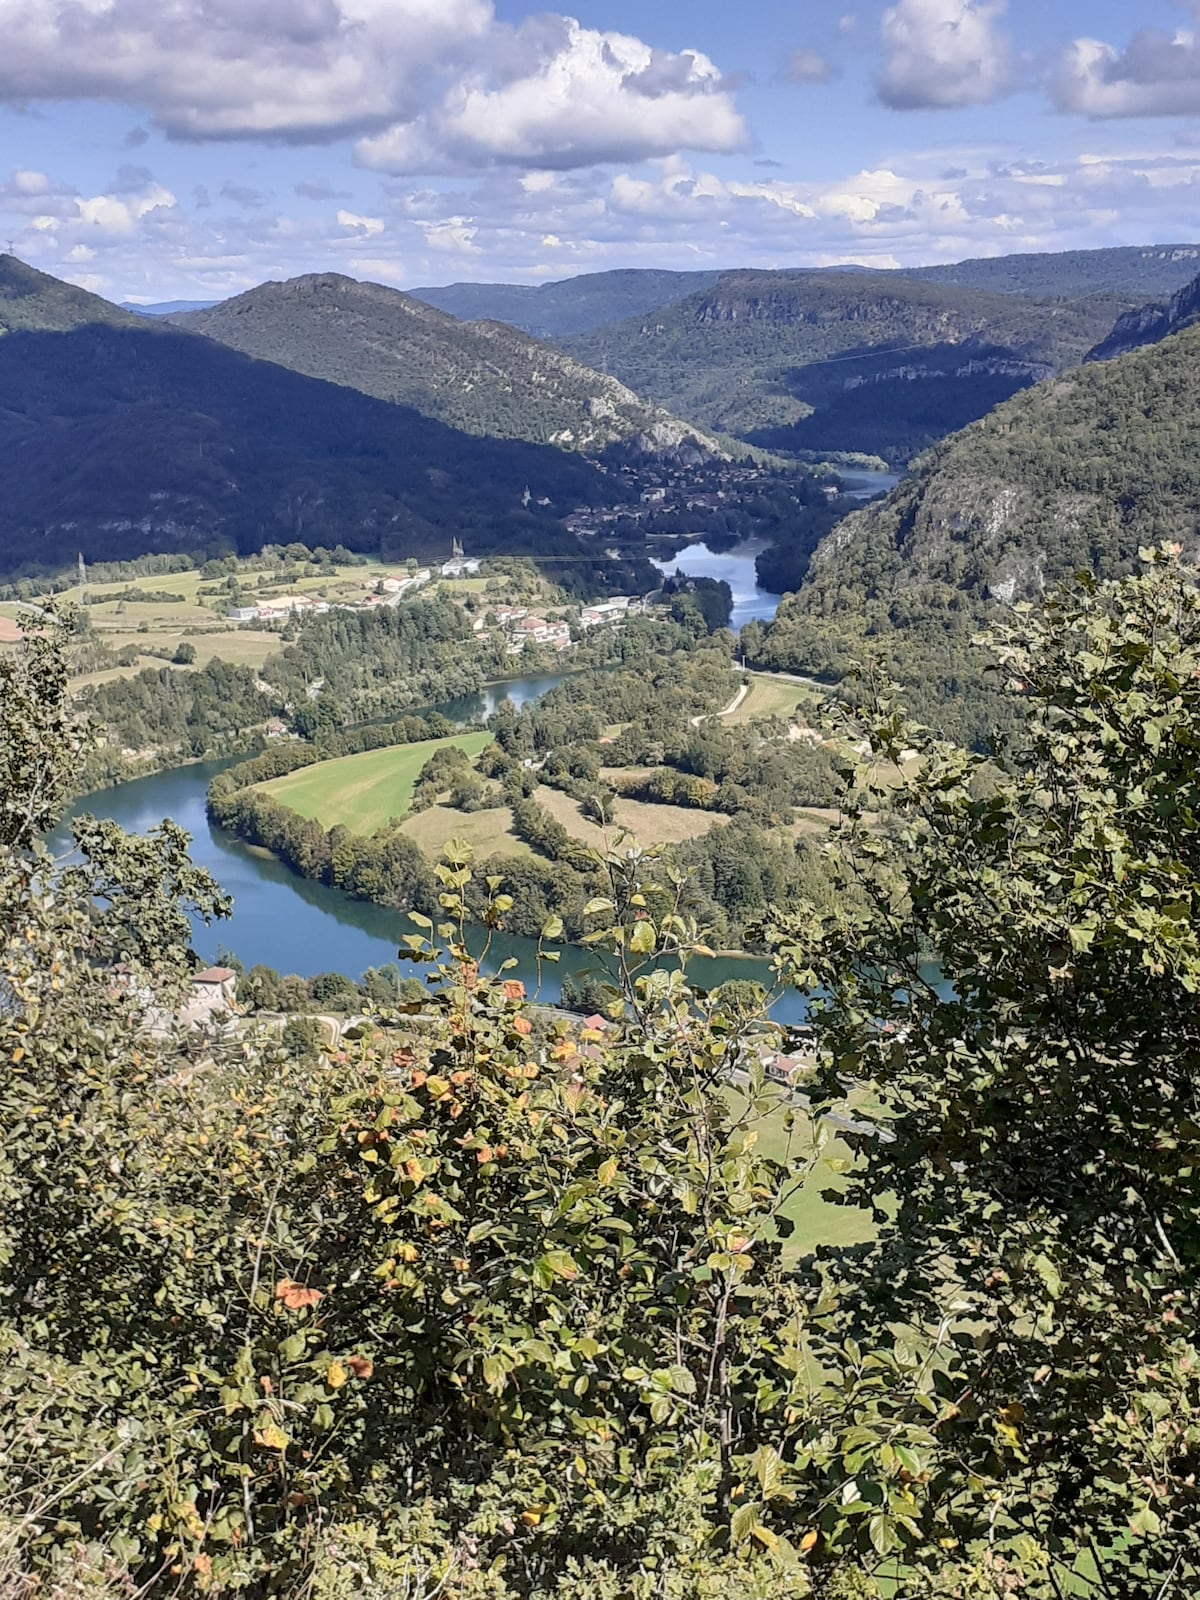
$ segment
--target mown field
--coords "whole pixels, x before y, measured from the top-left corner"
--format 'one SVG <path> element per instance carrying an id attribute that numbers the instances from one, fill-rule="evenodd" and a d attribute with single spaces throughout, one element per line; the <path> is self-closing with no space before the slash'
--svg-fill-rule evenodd
<path id="1" fill-rule="evenodd" d="M 419 812 L 404 822 L 402 831 L 414 840 L 427 855 L 434 859 L 439 858 L 451 840 L 459 840 L 471 847 L 478 861 L 495 854 L 514 856 L 533 856 L 532 849 L 514 834 L 512 812 L 508 806 L 498 806 L 466 814 L 446 806 L 436 805 Z"/>
<path id="2" fill-rule="evenodd" d="M 807 722 L 816 709 L 817 699 L 814 693 L 800 684 L 781 679 L 774 674 L 750 674 L 752 682 L 748 694 L 738 707 L 723 720 L 733 725 L 741 725 L 771 717 Z M 802 708 L 798 720 L 796 714 L 798 707 Z"/>
<path id="3" fill-rule="evenodd" d="M 437 749 L 457 745 L 473 759 L 492 741 L 490 733 L 478 732 L 378 750 L 317 764 L 260 786 L 262 790 L 307 819 L 319 821 L 326 830 L 341 824 L 360 834 L 368 835 L 407 810 L 418 774 Z"/>
<path id="4" fill-rule="evenodd" d="M 584 816 L 577 801 L 557 789 L 541 785 L 533 796 L 572 836 L 597 849 L 604 850 L 609 840 L 623 831 L 644 847 L 657 843 L 676 843 L 705 835 L 718 823 L 726 819 L 715 813 L 621 798 L 616 802 L 614 822 L 609 827 L 602 827 Z"/>

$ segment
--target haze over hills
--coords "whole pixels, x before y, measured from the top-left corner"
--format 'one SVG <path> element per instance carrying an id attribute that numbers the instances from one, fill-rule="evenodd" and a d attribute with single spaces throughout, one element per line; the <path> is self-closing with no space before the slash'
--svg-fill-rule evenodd
<path id="1" fill-rule="evenodd" d="M 868 450 L 899 462 L 1019 389 L 1079 361 L 1127 306 L 1107 296 L 1075 301 L 1029 299 L 925 282 L 893 274 L 748 271 L 724 274 L 716 285 L 657 312 L 564 341 L 582 361 L 613 371 L 638 392 L 705 426 L 783 450 Z M 821 411 L 830 407 L 835 421 L 826 428 Z"/>
<path id="2" fill-rule="evenodd" d="M 328 273 L 265 284 L 208 310 L 171 316 L 171 323 L 209 337 L 244 353 L 414 409 L 471 434 L 549 444 L 598 456 L 615 444 L 655 453 L 672 450 L 697 437 L 697 429 L 644 402 L 617 381 L 585 368 L 574 358 L 515 329 L 496 323 L 463 323 L 398 290 Z M 706 448 L 717 449 L 715 441 L 700 440 Z"/>
<path id="3" fill-rule="evenodd" d="M 128 301 L 122 302 L 122 308 L 144 317 L 163 317 L 184 312 L 206 310 L 220 302 L 210 300 L 172 300 L 163 302 L 140 304 Z"/>
<path id="4" fill-rule="evenodd" d="M 619 486 L 580 458 L 560 450 L 466 435 L 406 408 L 238 354 L 209 339 L 135 317 L 7 258 L 0 262 L 0 325 L 13 326 L 16 305 L 22 326 L 0 337 L 0 457 L 6 463 L 0 517 L 0 571 L 65 566 L 81 551 L 90 560 L 120 559 L 158 551 L 247 551 L 288 540 L 397 555 L 437 555 L 460 536 L 477 552 L 586 552 L 554 519 L 576 503 L 620 496 Z M 554 502 L 550 509 L 522 507 L 525 486 Z"/>
<path id="5" fill-rule="evenodd" d="M 785 601 L 759 653 L 770 664 L 827 676 L 841 675 L 853 661 L 879 656 L 907 687 L 918 713 L 955 737 L 979 740 L 998 704 L 983 681 L 971 636 L 1006 604 L 1037 597 L 1046 586 L 1084 569 L 1109 578 L 1134 570 L 1139 547 L 1177 540 L 1194 556 L 1200 527 L 1200 456 L 1194 446 L 1200 411 L 1200 324 L 1155 345 L 1068 373 L 1021 394 L 930 452 L 915 474 L 884 499 L 845 520 L 819 546 L 800 591 Z"/>
<path id="6" fill-rule="evenodd" d="M 421 287 L 410 291 L 415 298 L 461 319 L 504 322 L 538 337 L 556 339 L 646 313 L 714 285 L 720 275 L 718 271 L 678 272 L 654 269 L 622 269 L 578 276 L 536 286 L 496 283 L 457 283 L 442 287 Z"/>
<path id="7" fill-rule="evenodd" d="M 1200 321 L 1200 275 L 1181 288 L 1167 303 L 1150 304 L 1126 313 L 1120 318 L 1109 336 L 1089 353 L 1088 360 L 1108 360 L 1148 344 L 1157 342 Z"/>

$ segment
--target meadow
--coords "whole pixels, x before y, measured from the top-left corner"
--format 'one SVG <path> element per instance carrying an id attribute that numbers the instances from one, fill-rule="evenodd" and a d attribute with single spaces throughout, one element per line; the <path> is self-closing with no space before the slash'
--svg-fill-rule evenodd
<path id="1" fill-rule="evenodd" d="M 340 824 L 361 835 L 369 835 L 408 809 L 417 777 L 435 750 L 456 745 L 474 759 L 492 740 L 491 733 L 475 732 L 444 739 L 382 749 L 320 763 L 262 785 L 259 789 L 307 819 L 318 821 L 326 831 Z"/>
<path id="2" fill-rule="evenodd" d="M 807 721 L 815 712 L 818 702 L 816 694 L 803 685 L 772 674 L 752 673 L 749 691 L 738 707 L 724 718 L 732 725 L 741 725 L 775 716 L 788 721 Z M 797 708 L 803 708 L 797 718 Z"/>

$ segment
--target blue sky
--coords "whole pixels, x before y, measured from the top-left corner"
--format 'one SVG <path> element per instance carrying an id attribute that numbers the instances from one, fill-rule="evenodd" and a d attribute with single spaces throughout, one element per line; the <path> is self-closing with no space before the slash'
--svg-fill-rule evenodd
<path id="1" fill-rule="evenodd" d="M 0 0 L 0 234 L 27 261 L 118 299 L 211 298 L 301 271 L 338 270 L 403 286 L 473 278 L 534 282 L 617 266 L 717 267 L 920 262 L 1033 250 L 1197 240 L 1200 228 L 1200 0 L 582 0 L 559 13 L 533 10 L 515 0 L 174 0 Z"/>

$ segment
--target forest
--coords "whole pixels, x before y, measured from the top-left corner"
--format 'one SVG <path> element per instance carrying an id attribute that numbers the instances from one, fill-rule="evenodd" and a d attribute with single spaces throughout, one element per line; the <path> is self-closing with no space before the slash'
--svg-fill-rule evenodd
<path id="1" fill-rule="evenodd" d="M 1200 400 L 1200 330 L 1193 329 L 1110 363 L 1090 365 L 1017 397 L 929 453 L 893 494 L 847 519 L 814 558 L 798 591 L 785 600 L 771 628 L 747 641 L 748 658 L 764 667 L 807 673 L 833 683 L 857 663 L 902 681 L 920 718 L 958 740 L 980 746 L 1012 724 L 1012 706 L 974 638 L 1008 605 L 1039 599 L 1050 587 L 1083 571 L 1111 579 L 1136 570 L 1140 551 L 1168 540 L 1193 548 L 1200 515 L 1200 471 L 1190 424 Z"/>
<path id="2" fill-rule="evenodd" d="M 1021 728 L 996 762 L 929 736 L 888 695 L 845 714 L 841 737 L 865 757 L 844 767 L 840 855 L 854 901 L 786 895 L 763 918 L 780 977 L 819 997 L 802 1040 L 784 1037 L 744 989 L 710 995 L 689 983 L 689 959 L 709 942 L 680 874 L 654 852 L 604 857 L 583 920 L 617 980 L 607 1015 L 585 1021 L 535 1006 L 503 967 L 465 950 L 469 916 L 496 930 L 525 890 L 456 852 L 430 868 L 431 913 L 415 913 L 402 955 L 425 998 L 379 977 L 380 1012 L 335 1051 L 317 1043 L 306 1013 L 333 989 L 320 983 L 284 1027 L 251 1011 L 207 1032 L 169 1022 L 195 974 L 191 919 L 221 919 L 229 904 L 170 822 L 142 837 L 77 817 L 75 853 L 58 861 L 44 851 L 91 735 L 72 709 L 63 643 L 48 629 L 0 659 L 0 1518 L 5 1578 L 15 1594 L 415 1600 L 964 1600 L 964 1596 L 1154 1600 L 1194 1593 L 1200 1580 L 1196 1463 L 1200 1381 L 1197 1017 L 1200 954 L 1194 752 L 1200 733 L 1200 604 L 1195 575 L 1162 550 L 1126 580 L 1080 586 L 1003 621 L 990 643 L 1021 675 Z M 822 1235 L 798 1201 L 813 1185 L 865 1226 L 850 1244 Z M 919 754 L 889 791 L 898 826 L 883 849 L 872 826 L 887 768 L 905 748 Z M 767 1080 L 762 1059 L 788 1045 L 805 1053 L 802 1099 Z"/>

